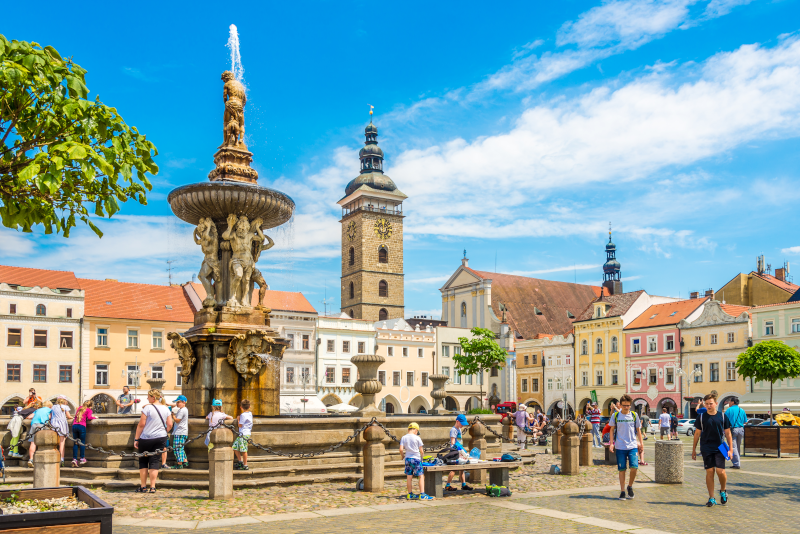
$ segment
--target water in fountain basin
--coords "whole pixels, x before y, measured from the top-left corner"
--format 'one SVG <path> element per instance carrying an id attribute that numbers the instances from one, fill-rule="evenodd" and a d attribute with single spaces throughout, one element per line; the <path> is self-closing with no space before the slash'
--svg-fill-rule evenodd
<path id="1" fill-rule="evenodd" d="M 244 85 L 244 69 L 242 63 L 239 43 L 239 39 L 237 27 L 233 23 L 229 27 L 229 38 L 226 46 L 229 48 L 231 57 L 231 71 L 234 75 L 236 79 Z"/>

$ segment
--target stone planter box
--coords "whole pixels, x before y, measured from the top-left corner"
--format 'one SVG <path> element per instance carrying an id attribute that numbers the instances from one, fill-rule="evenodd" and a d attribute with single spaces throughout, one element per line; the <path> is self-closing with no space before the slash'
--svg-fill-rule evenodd
<path id="1" fill-rule="evenodd" d="M 800 457 L 800 427 L 792 426 L 744 426 L 744 439 L 742 447 L 742 457 L 747 452 L 753 454 L 776 455 L 779 459 L 783 453 L 796 454 Z"/>
<path id="2" fill-rule="evenodd" d="M 20 500 L 58 498 L 63 497 L 75 496 L 78 500 L 89 504 L 89 509 L 32 513 L 8 515 L 0 515 L 0 531 L 6 534 L 112 534 L 112 518 L 114 509 L 82 486 L 68 487 L 0 491 L 0 499 L 9 498 L 13 493 Z"/>

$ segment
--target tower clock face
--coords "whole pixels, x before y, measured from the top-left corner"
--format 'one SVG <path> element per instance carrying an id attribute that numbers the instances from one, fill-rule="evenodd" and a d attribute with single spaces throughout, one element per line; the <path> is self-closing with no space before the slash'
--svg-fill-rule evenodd
<path id="1" fill-rule="evenodd" d="M 356 225 L 354 221 L 350 221 L 348 225 L 346 230 L 346 234 L 349 240 L 352 241 L 355 239 L 356 235 Z"/>
<path id="2" fill-rule="evenodd" d="M 390 222 L 383 218 L 376 220 L 374 227 L 374 230 L 377 236 L 381 239 L 389 239 L 392 234 L 392 226 Z"/>

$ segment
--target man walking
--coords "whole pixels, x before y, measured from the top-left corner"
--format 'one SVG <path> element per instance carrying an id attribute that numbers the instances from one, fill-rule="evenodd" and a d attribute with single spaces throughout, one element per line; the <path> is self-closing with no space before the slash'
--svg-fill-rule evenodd
<path id="1" fill-rule="evenodd" d="M 586 412 L 588 420 L 592 425 L 592 435 L 593 447 L 598 448 L 602 448 L 603 446 L 602 442 L 600 421 L 601 413 L 597 407 L 597 403 L 593 402 L 590 409 Z"/>
<path id="2" fill-rule="evenodd" d="M 667 434 L 667 439 L 670 439 L 670 415 L 669 415 L 666 407 L 664 407 L 659 417 L 660 437 L 663 441 L 665 434 Z"/>
<path id="3" fill-rule="evenodd" d="M 692 454 L 692 460 L 696 460 L 696 447 L 699 440 L 701 444 L 701 453 L 706 474 L 706 481 L 709 497 L 706 507 L 712 507 L 717 504 L 714 495 L 714 477 L 715 471 L 720 481 L 720 504 L 725 505 L 728 501 L 726 489 L 727 476 L 725 470 L 725 460 L 731 458 L 732 440 L 729 418 L 717 410 L 717 393 L 713 392 L 704 397 L 704 405 L 707 411 L 699 415 L 694 422 L 697 430 L 694 434 Z M 722 454 L 720 447 L 723 442 L 723 435 L 728 447 L 727 457 Z"/>
<path id="4" fill-rule="evenodd" d="M 636 413 L 631 411 L 632 398 L 626 394 L 620 399 L 620 411 L 613 413 L 609 422 L 613 438 L 609 446 L 610 452 L 614 452 L 617 460 L 620 486 L 621 490 L 619 500 L 634 499 L 633 484 L 635 480 L 638 468 L 638 452 L 644 448 L 641 432 L 641 420 Z M 626 489 L 625 484 L 627 467 L 631 468 L 629 482 Z"/>
<path id="5" fill-rule="evenodd" d="M 730 403 L 728 408 L 724 413 L 725 417 L 730 420 L 733 446 L 732 449 L 732 469 L 740 469 L 740 452 L 744 434 L 744 426 L 748 419 L 744 409 L 739 407 L 739 398 L 734 398 Z"/>

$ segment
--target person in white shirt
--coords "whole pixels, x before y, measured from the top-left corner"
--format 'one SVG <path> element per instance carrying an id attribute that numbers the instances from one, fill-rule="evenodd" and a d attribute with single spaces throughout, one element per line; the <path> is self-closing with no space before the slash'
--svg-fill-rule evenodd
<path id="1" fill-rule="evenodd" d="M 151 455 L 139 457 L 140 485 L 136 492 L 146 493 L 144 492 L 154 493 L 158 471 L 161 466 L 161 453 L 165 446 L 165 441 L 173 425 L 173 421 L 169 409 L 159 403 L 162 396 L 161 390 L 151 389 L 148 393 L 147 397 L 149 404 L 143 407 L 135 435 L 134 446 L 140 453 L 152 453 Z M 149 492 L 146 486 L 148 475 L 150 484 Z"/>
<path id="2" fill-rule="evenodd" d="M 173 469 L 187 469 L 189 465 L 185 452 L 184 445 L 188 437 L 188 410 L 186 406 L 187 399 L 184 395 L 180 395 L 176 400 L 174 409 L 172 407 L 172 417 L 174 422 L 173 431 L 173 452 L 175 456 L 176 462 Z"/>
<path id="3" fill-rule="evenodd" d="M 404 456 L 405 467 L 404 471 L 407 477 L 407 499 L 412 500 L 431 500 L 434 498 L 424 493 L 424 470 L 422 463 L 421 452 L 423 448 L 423 443 L 419 435 L 419 425 L 413 421 L 408 427 L 408 433 L 401 438 L 399 450 Z M 412 490 L 413 486 L 413 477 L 418 476 L 418 480 L 420 495 L 415 495 Z"/>
<path id="4" fill-rule="evenodd" d="M 241 470 L 248 470 L 247 460 L 248 442 L 252 431 L 253 423 L 253 414 L 249 411 L 250 405 L 249 400 L 245 399 L 241 403 L 242 412 L 238 418 L 238 422 L 239 434 L 235 440 L 232 447 L 235 452 L 236 460 L 234 468 Z"/>
<path id="5" fill-rule="evenodd" d="M 667 412 L 667 407 L 662 408 L 662 412 L 659 417 L 660 433 L 660 438 L 663 440 L 666 433 L 668 439 L 670 439 L 670 424 L 671 420 L 670 416 Z"/>

